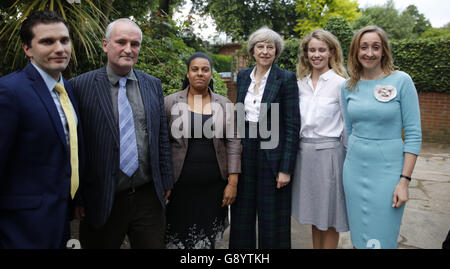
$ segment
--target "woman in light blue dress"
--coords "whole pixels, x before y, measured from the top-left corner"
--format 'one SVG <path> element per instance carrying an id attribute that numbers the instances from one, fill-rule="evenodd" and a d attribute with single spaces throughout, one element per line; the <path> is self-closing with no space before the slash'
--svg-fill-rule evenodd
<path id="1" fill-rule="evenodd" d="M 368 26 L 358 31 L 353 38 L 351 45 L 347 64 L 350 78 L 342 87 L 342 102 L 348 140 L 348 148 L 343 170 L 343 180 L 351 239 L 354 248 L 396 248 L 405 203 L 408 199 L 408 187 L 421 144 L 421 133 L 420 112 L 417 91 L 410 76 L 402 71 L 395 71 L 390 48 L 386 34 L 380 27 Z M 401 136 L 404 130 L 404 142 Z"/>

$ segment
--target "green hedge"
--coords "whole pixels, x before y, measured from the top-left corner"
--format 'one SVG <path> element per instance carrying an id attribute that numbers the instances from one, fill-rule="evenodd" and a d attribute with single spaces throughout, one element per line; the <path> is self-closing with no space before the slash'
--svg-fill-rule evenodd
<path id="1" fill-rule="evenodd" d="M 420 39 L 418 40 L 400 40 L 391 42 L 394 59 L 394 64 L 401 70 L 407 73 L 411 76 L 418 91 L 431 92 L 443 92 L 450 93 L 450 39 Z"/>
<path id="2" fill-rule="evenodd" d="M 208 54 L 211 58 L 213 62 L 213 66 L 215 70 L 216 71 L 220 73 L 221 72 L 230 72 L 231 70 L 231 56 L 208 53 Z"/>
<path id="3" fill-rule="evenodd" d="M 296 66 L 298 62 L 299 51 L 299 47 L 301 42 L 301 40 L 296 38 L 293 38 L 286 40 L 284 44 L 284 50 L 278 59 L 276 63 L 282 68 L 290 71 L 296 73 Z"/>
<path id="4" fill-rule="evenodd" d="M 417 40 L 404 40 L 392 41 L 391 43 L 395 66 L 399 69 L 409 74 L 412 78 L 418 91 L 431 92 L 445 92 L 450 93 L 450 39 L 419 39 Z M 298 60 L 298 56 L 300 40 L 293 38 L 285 41 L 285 49 L 282 55 L 277 61 L 280 67 L 296 73 L 296 64 Z"/>

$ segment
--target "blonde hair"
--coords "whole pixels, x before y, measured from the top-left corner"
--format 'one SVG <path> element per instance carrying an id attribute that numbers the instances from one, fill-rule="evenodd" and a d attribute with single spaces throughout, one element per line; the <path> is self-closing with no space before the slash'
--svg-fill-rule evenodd
<path id="1" fill-rule="evenodd" d="M 276 49 L 275 61 L 279 56 L 280 56 L 284 48 L 284 45 L 282 37 L 279 34 L 265 26 L 263 26 L 254 32 L 250 35 L 247 47 L 247 53 L 248 51 L 250 57 L 253 59 L 254 45 L 255 47 L 256 43 L 263 42 L 274 42 Z"/>
<path id="2" fill-rule="evenodd" d="M 297 75 L 299 79 L 301 79 L 309 75 L 312 71 L 312 67 L 308 59 L 308 45 L 312 38 L 315 38 L 326 43 L 331 53 L 331 57 L 328 63 L 329 68 L 334 70 L 337 74 L 345 78 L 349 77 L 343 65 L 343 55 L 341 47 L 339 42 L 337 38 L 331 33 L 322 29 L 318 29 L 311 32 L 304 37 L 301 42 L 300 49 L 299 58 L 297 68 Z"/>
<path id="3" fill-rule="evenodd" d="M 360 79 L 363 68 L 361 64 L 358 59 L 358 55 L 360 47 L 360 40 L 364 34 L 373 32 L 377 33 L 381 40 L 382 46 L 382 50 L 381 67 L 383 71 L 386 75 L 392 74 L 394 71 L 394 67 L 392 54 L 389 42 L 387 36 L 386 32 L 381 28 L 377 26 L 366 26 L 358 31 L 354 36 L 351 42 L 350 49 L 348 57 L 347 66 L 350 76 L 346 89 L 352 90 L 356 88 L 357 83 Z"/>

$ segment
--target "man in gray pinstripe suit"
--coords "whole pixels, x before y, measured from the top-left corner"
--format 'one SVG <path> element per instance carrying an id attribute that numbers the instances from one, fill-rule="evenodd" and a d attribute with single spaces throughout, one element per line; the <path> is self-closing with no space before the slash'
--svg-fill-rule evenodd
<path id="1" fill-rule="evenodd" d="M 83 248 L 119 248 L 127 234 L 132 248 L 164 248 L 165 218 L 164 207 L 173 185 L 173 176 L 169 143 L 165 115 L 162 86 L 160 80 L 132 67 L 137 61 L 143 34 L 139 27 L 129 19 L 118 19 L 108 25 L 103 43 L 103 49 L 109 61 L 105 67 L 81 75 L 71 80 L 80 109 L 80 119 L 85 136 L 86 160 L 85 174 L 81 175 L 80 191 L 83 202 L 76 210 L 76 217 L 81 219 L 80 240 Z M 122 138 L 123 102 L 125 97 L 131 108 L 128 115 L 133 118 L 134 129 L 132 133 L 134 149 L 137 153 L 136 168 L 130 173 L 121 168 L 124 157 Z M 119 86 L 119 80 L 123 83 L 124 77 L 127 84 Z M 122 88 L 122 98 L 119 92 Z"/>

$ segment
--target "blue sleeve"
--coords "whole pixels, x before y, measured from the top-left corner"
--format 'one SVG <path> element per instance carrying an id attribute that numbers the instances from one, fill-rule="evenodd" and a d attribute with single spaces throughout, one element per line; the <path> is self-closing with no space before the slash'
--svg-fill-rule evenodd
<path id="1" fill-rule="evenodd" d="M 417 91 L 412 80 L 410 76 L 406 74 L 401 83 L 401 88 L 399 89 L 400 95 L 400 103 L 402 120 L 404 132 L 405 140 L 404 152 L 408 152 L 419 156 L 422 139 L 421 125 L 420 114 L 420 110 Z"/>
<path id="2" fill-rule="evenodd" d="M 18 115 L 17 110 L 18 106 L 14 92 L 8 88 L 0 81 L 0 146 L 0 179 L 4 178 L 5 171 L 9 156 L 10 156 L 15 139 L 16 135 L 16 131 L 18 127 Z"/>
<path id="3" fill-rule="evenodd" d="M 346 135 L 347 139 L 349 138 L 352 132 L 351 120 L 350 120 L 348 112 L 348 101 L 346 97 L 347 97 L 348 89 L 346 89 L 347 82 L 345 82 L 342 84 L 341 91 L 341 96 L 342 110 L 344 119 Z"/>

